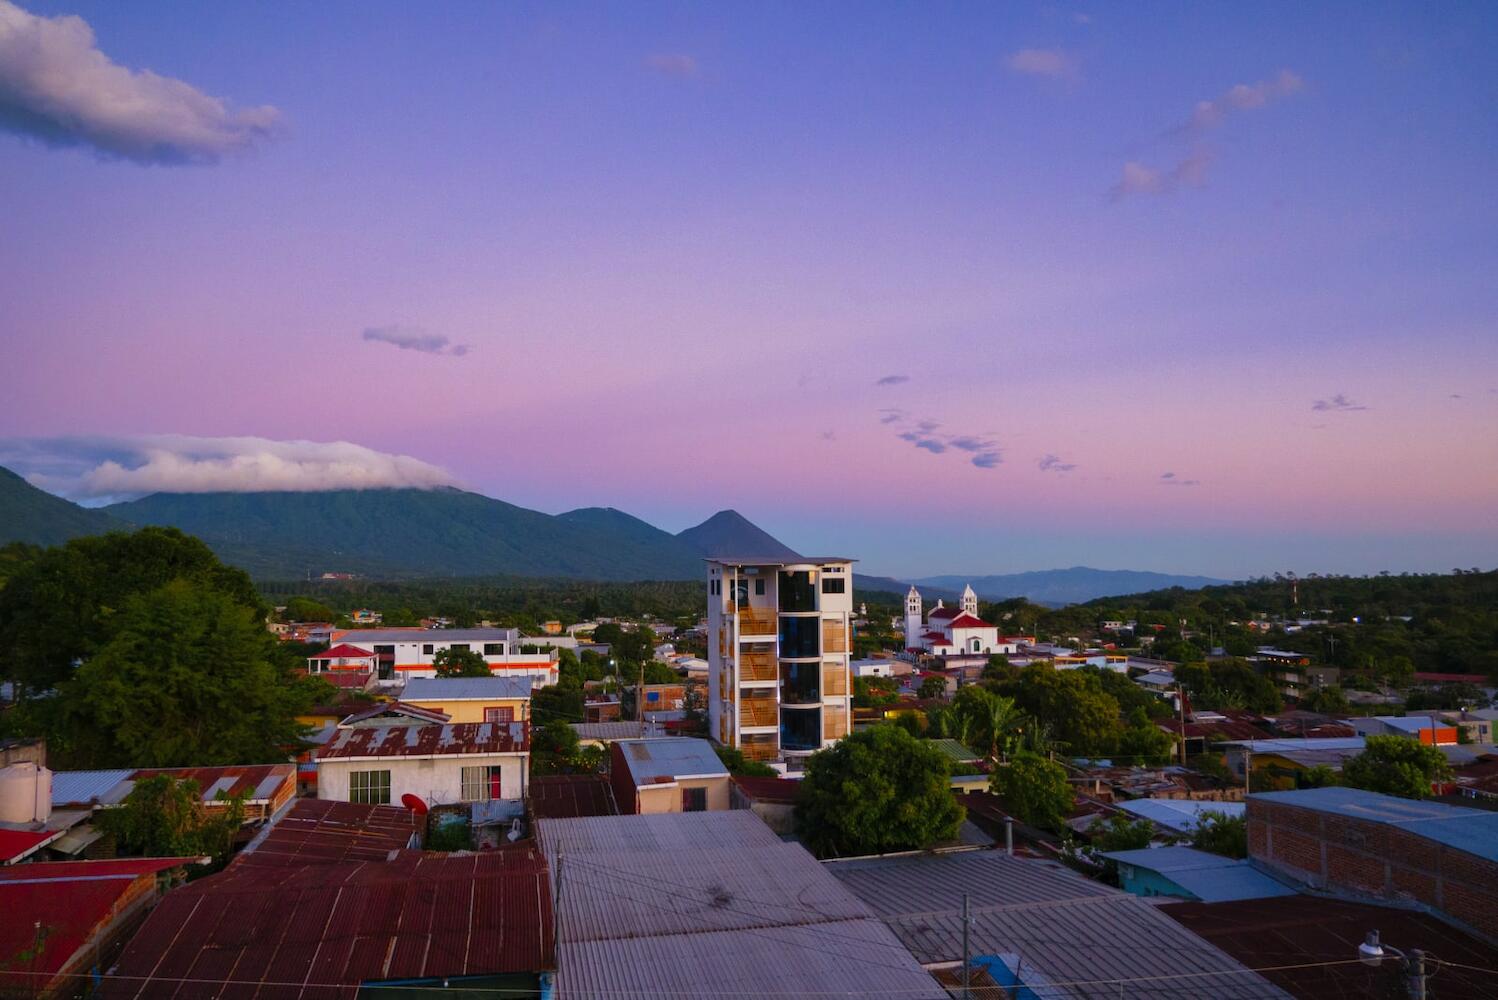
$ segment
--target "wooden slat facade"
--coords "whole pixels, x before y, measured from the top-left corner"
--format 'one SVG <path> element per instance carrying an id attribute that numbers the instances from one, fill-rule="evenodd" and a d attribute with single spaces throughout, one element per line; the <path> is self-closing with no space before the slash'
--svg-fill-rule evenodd
<path id="1" fill-rule="evenodd" d="M 835 654 L 846 653 L 848 649 L 847 642 L 847 630 L 843 621 L 824 620 L 822 628 L 822 649 L 824 653 Z"/>
<path id="2" fill-rule="evenodd" d="M 828 663 L 823 665 L 822 672 L 822 697 L 846 696 L 849 690 L 848 669 L 845 665 Z"/>

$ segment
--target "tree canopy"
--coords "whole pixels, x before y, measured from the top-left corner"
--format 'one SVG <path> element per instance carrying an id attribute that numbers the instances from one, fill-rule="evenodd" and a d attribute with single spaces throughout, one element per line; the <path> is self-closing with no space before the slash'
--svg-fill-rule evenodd
<path id="1" fill-rule="evenodd" d="M 1345 786 L 1409 798 L 1425 798 L 1432 795 L 1432 783 L 1450 778 L 1452 770 L 1444 754 L 1437 748 L 1405 736 L 1368 736 L 1363 752 L 1344 762 L 1341 779 Z"/>
<path id="2" fill-rule="evenodd" d="M 446 678 L 469 677 L 490 677 L 492 672 L 481 654 L 471 649 L 460 649 L 449 646 L 437 651 L 433 658 L 433 666 L 436 676 Z"/>
<path id="3" fill-rule="evenodd" d="M 897 726 L 881 725 L 855 733 L 809 757 L 796 808 L 797 829 L 810 848 L 820 857 L 872 854 L 924 848 L 955 836 L 966 814 L 950 790 L 948 762 L 941 753 Z"/>
<path id="4" fill-rule="evenodd" d="M 167 773 L 139 780 L 118 806 L 98 811 L 94 820 L 104 832 L 114 835 L 119 854 L 152 857 L 210 857 L 219 863 L 228 857 L 244 814 L 243 797 L 225 799 L 221 805 L 210 807 L 203 802 L 199 785 L 194 779 L 178 780 Z"/>
<path id="5" fill-rule="evenodd" d="M 1028 825 L 1051 829 L 1059 828 L 1062 820 L 1074 805 L 1074 792 L 1067 780 L 1066 771 L 1059 765 L 1037 754 L 1023 752 L 1018 754 L 1006 765 L 995 768 L 990 779 L 990 788 L 1001 800 L 1006 808 Z"/>

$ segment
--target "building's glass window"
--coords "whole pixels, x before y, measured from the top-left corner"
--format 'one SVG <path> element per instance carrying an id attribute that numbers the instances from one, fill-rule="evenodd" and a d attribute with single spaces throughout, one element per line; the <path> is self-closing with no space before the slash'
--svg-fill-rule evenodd
<path id="1" fill-rule="evenodd" d="M 454 651 L 468 651 L 470 648 L 469 644 L 463 643 L 453 643 L 448 647 Z"/>
<path id="2" fill-rule="evenodd" d="M 783 748 L 794 750 L 813 750 L 821 747 L 821 709 L 782 709 L 781 714 L 781 743 Z"/>
<path id="3" fill-rule="evenodd" d="M 349 801 L 355 803 L 388 805 L 391 801 L 391 773 L 388 769 L 374 771 L 352 771 L 349 776 Z"/>
<path id="4" fill-rule="evenodd" d="M 820 657 L 821 622 L 820 618 L 804 618 L 780 617 L 779 624 L 780 657 L 785 658 L 797 658 Z"/>
<path id="5" fill-rule="evenodd" d="M 435 650 L 434 644 L 422 644 L 422 655 L 433 655 Z"/>
<path id="6" fill-rule="evenodd" d="M 484 802 L 503 798 L 501 772 L 501 766 L 478 766 L 476 767 L 462 767 L 461 772 L 461 800 L 467 802 Z"/>
<path id="7" fill-rule="evenodd" d="M 843 578 L 823 577 L 821 581 L 821 589 L 823 594 L 841 594 L 845 593 L 846 580 Z"/>
<path id="8" fill-rule="evenodd" d="M 504 654 L 504 647 L 502 643 L 485 643 L 483 650 L 485 656 L 495 656 Z"/>
<path id="9" fill-rule="evenodd" d="M 488 723 L 508 723 L 514 721 L 514 707 L 485 707 L 483 711 L 483 722 Z"/>
<path id="10" fill-rule="evenodd" d="M 686 788 L 682 790 L 684 812 L 707 811 L 707 790 L 703 788 Z"/>
<path id="11" fill-rule="evenodd" d="M 809 571 L 795 571 L 779 573 L 779 593 L 780 611 L 785 612 L 809 612 L 817 610 L 815 591 Z"/>
<path id="12" fill-rule="evenodd" d="M 734 582 L 734 597 L 735 603 L 742 607 L 747 606 L 749 602 L 749 581 L 744 579 L 739 579 Z"/>
<path id="13" fill-rule="evenodd" d="M 789 664 L 782 667 L 781 698 L 782 703 L 793 704 L 817 703 L 821 701 L 820 686 L 821 663 L 806 663 L 804 664 Z"/>
<path id="14" fill-rule="evenodd" d="M 757 578 L 754 582 L 754 591 L 757 596 L 764 596 L 766 592 L 766 582 L 764 578 Z"/>

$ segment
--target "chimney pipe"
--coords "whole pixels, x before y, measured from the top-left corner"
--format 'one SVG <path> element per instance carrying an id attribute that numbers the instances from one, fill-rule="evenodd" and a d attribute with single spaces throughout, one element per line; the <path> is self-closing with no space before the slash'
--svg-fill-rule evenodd
<path id="1" fill-rule="evenodd" d="M 1013 821 L 1012 817 L 1006 817 L 1005 822 L 1005 834 L 1006 854 L 1012 857 L 1014 854 Z"/>

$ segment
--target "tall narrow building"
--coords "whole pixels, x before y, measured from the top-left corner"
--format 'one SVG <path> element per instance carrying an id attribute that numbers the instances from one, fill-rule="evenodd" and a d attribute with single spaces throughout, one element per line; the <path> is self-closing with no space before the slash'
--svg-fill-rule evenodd
<path id="1" fill-rule="evenodd" d="M 709 686 L 709 721 L 714 738 L 756 760 L 785 760 L 812 753 L 848 734 L 851 725 L 850 628 L 853 583 L 852 560 L 836 558 L 800 558 L 795 562 L 717 557 L 708 560 Z"/>

